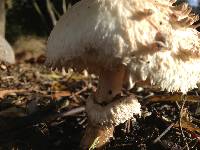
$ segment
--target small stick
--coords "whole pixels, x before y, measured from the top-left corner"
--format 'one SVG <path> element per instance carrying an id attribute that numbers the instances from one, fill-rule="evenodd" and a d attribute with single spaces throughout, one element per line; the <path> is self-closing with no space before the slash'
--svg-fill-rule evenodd
<path id="1" fill-rule="evenodd" d="M 74 115 L 85 111 L 85 107 L 84 106 L 80 106 L 80 107 L 75 108 L 66 112 L 61 113 L 60 116 L 61 117 L 65 117 Z"/>
<path id="2" fill-rule="evenodd" d="M 79 95 L 84 92 L 88 90 L 88 87 L 87 86 L 83 88 L 77 92 L 72 95 L 72 97 L 75 96 Z"/>
<path id="3" fill-rule="evenodd" d="M 175 123 L 173 123 L 163 131 L 161 135 L 156 138 L 153 142 L 154 144 L 158 142 L 158 140 L 159 142 L 161 138 L 168 132 L 169 132 L 169 130 L 173 127 Z"/>
<path id="4" fill-rule="evenodd" d="M 181 106 L 180 113 L 179 121 L 179 125 L 181 132 L 181 136 L 182 134 L 183 139 L 186 143 L 185 148 L 186 146 L 187 150 L 189 150 L 189 146 L 188 145 L 187 140 L 183 131 L 182 125 L 182 121 L 181 123 L 183 115 L 181 114 L 183 114 L 183 110 L 185 105 L 186 99 L 186 95 L 182 95 L 181 100 L 182 98 L 183 102 Z"/>

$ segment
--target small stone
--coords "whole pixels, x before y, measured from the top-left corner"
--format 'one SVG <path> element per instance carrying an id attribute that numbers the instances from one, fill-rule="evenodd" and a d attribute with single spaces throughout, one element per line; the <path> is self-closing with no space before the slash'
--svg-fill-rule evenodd
<path id="1" fill-rule="evenodd" d="M 6 70 L 7 68 L 5 65 L 1 64 L 0 67 L 2 70 Z"/>

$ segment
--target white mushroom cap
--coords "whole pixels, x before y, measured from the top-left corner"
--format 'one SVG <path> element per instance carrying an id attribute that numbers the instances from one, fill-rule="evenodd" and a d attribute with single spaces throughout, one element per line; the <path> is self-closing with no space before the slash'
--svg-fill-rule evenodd
<path id="1" fill-rule="evenodd" d="M 10 64 L 14 64 L 15 63 L 15 59 L 14 52 L 12 48 L 8 42 L 2 37 L 0 35 L 0 61 L 4 61 L 10 63 Z"/>
<path id="2" fill-rule="evenodd" d="M 107 106 L 102 106 L 94 102 L 94 98 L 91 96 L 87 99 L 86 108 L 86 109 L 88 116 L 95 126 L 96 125 L 105 126 L 109 126 L 113 125 L 116 126 L 120 124 L 121 123 L 123 123 L 129 119 L 133 118 L 133 115 L 141 115 L 141 106 L 137 99 L 132 95 L 127 97 L 122 97 L 119 99 L 118 100 L 106 105 Z"/>
<path id="3" fill-rule="evenodd" d="M 193 23 L 198 20 L 197 16 L 191 13 L 191 9 L 186 4 L 177 6 L 171 6 L 176 0 L 83 0 L 73 6 L 58 22 L 49 38 L 47 48 L 47 64 L 54 68 L 71 67 L 80 71 L 87 68 L 89 72 L 98 74 L 101 68 L 107 68 L 111 69 L 123 64 L 130 73 L 131 81 L 135 82 L 139 80 L 150 80 L 154 84 L 160 85 L 162 89 L 166 89 L 169 91 L 180 91 L 185 93 L 190 89 L 195 88 L 200 78 L 200 56 L 199 52 L 200 46 L 199 33 L 194 28 Z"/>

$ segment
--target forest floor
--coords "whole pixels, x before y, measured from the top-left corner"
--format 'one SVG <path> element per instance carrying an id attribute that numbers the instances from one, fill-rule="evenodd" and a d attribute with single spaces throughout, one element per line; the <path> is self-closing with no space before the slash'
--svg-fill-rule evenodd
<path id="1" fill-rule="evenodd" d="M 43 66 L 44 57 L 39 55 L 35 56 L 31 54 L 19 53 L 17 56 L 18 62 L 14 65 L 0 64 L 0 149 L 5 150 L 9 149 L 16 150 L 43 149 L 61 150 L 63 149 L 76 150 L 80 149 L 79 146 L 80 140 L 87 125 L 87 118 L 84 106 L 88 95 L 95 91 L 98 79 L 94 76 L 87 76 L 70 71 L 66 73 L 53 72 Z M 136 116 L 136 122 L 130 120 L 116 128 L 113 139 L 109 142 L 105 148 L 107 150 L 166 150 L 170 149 L 173 150 L 189 149 L 200 150 L 200 91 L 196 89 L 188 93 L 188 96 L 183 96 L 179 93 L 169 93 L 160 91 L 158 88 L 148 86 L 142 83 L 138 83 L 130 92 L 135 94 L 142 106 L 142 116 Z"/>

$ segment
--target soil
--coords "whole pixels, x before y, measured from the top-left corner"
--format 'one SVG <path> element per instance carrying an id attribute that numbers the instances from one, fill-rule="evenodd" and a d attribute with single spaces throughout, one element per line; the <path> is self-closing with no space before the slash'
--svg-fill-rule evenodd
<path id="1" fill-rule="evenodd" d="M 5 150 L 9 149 L 16 150 L 43 149 L 61 150 L 63 149 L 76 150 L 80 149 L 79 144 L 87 123 L 87 117 L 84 109 L 85 101 L 90 94 L 95 91 L 98 80 L 95 76 L 75 73 L 70 70 L 66 74 L 63 70 L 63 73 L 51 71 L 50 68 L 45 68 L 43 64 L 44 59 L 43 55 L 31 57 L 32 55 L 24 54 L 17 54 L 18 63 L 12 66 L 4 63 L 0 63 L 0 149 Z M 130 120 L 123 124 L 117 126 L 114 134 L 114 138 L 105 146 L 104 150 L 172 150 L 189 149 L 200 150 L 200 91 L 196 89 L 188 93 L 188 96 L 182 96 L 181 93 L 168 93 L 164 91 L 160 91 L 158 87 L 151 87 L 142 83 L 138 83 L 135 87 L 128 92 L 135 94 L 142 105 L 142 116 L 134 116 L 134 119 Z M 160 138 L 157 138 L 162 134 L 164 135 Z"/>

